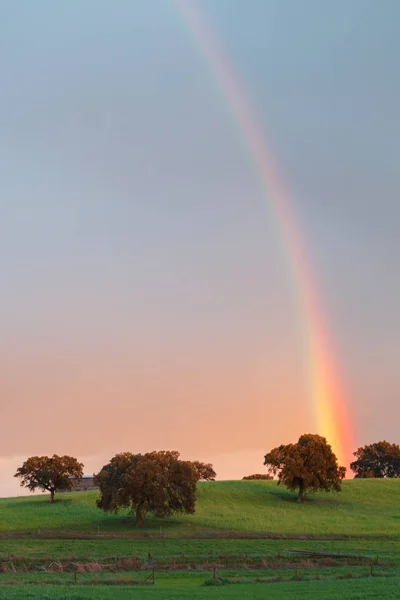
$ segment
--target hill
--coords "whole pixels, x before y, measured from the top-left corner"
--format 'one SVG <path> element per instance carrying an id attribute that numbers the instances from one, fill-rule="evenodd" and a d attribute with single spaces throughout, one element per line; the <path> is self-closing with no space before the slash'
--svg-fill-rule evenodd
<path id="1" fill-rule="evenodd" d="M 0 499 L 0 598 L 42 600 L 46 598 L 58 600 L 127 599 L 145 597 L 156 600 L 238 598 L 310 598 L 327 600 L 396 597 L 400 579 L 400 480 L 353 480 L 344 482 L 342 493 L 311 495 L 303 505 L 296 504 L 296 496 L 272 482 L 258 481 L 210 482 L 199 484 L 196 514 L 161 520 L 148 515 L 144 528 L 137 528 L 133 517 L 126 513 L 106 515 L 95 507 L 97 491 L 60 494 L 52 506 L 46 496 Z"/>
<path id="2" fill-rule="evenodd" d="M 193 537 L 212 531 L 223 538 L 227 531 L 255 534 L 323 536 L 395 537 L 400 535 L 400 480 L 345 480 L 342 493 L 320 493 L 310 496 L 302 506 L 295 502 L 295 495 L 280 487 L 275 482 L 253 481 L 215 482 L 199 483 L 196 514 L 189 516 L 179 516 L 162 520 L 147 516 L 145 528 L 137 528 L 127 512 L 116 515 L 103 513 L 94 505 L 98 492 L 83 492 L 60 494 L 56 503 L 50 507 L 47 496 L 20 497 L 0 500 L 0 535 L 20 534 L 39 531 L 41 535 L 60 532 L 79 534 L 117 534 L 127 536 L 158 534 L 161 530 L 163 535 Z"/>

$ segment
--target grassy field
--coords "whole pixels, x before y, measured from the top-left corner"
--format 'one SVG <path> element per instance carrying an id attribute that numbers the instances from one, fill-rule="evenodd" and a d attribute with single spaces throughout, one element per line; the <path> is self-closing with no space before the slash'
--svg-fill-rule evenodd
<path id="1" fill-rule="evenodd" d="M 51 506 L 46 495 L 0 500 L 0 557 L 3 571 L 0 575 L 0 598 L 19 598 L 73 600 L 142 598 L 172 600 L 187 598 L 288 598 L 294 595 L 298 598 L 399 598 L 400 580 L 400 480 L 356 480 L 344 482 L 342 494 L 318 494 L 309 498 L 304 505 L 297 505 L 294 495 L 270 482 L 213 482 L 200 484 L 195 515 L 162 520 L 149 517 L 144 528 L 137 528 L 129 514 L 105 515 L 95 507 L 96 492 L 64 494 Z M 146 578 L 154 567 L 157 584 L 149 586 L 130 585 L 129 581 Z M 74 584 L 74 569 L 90 569 L 93 562 L 100 572 L 79 572 Z M 217 568 L 217 586 L 204 584 L 212 577 L 215 564 Z M 120 566 L 128 559 L 137 566 L 128 568 Z M 60 565 L 60 572 L 54 572 L 54 563 Z"/>
<path id="2" fill-rule="evenodd" d="M 165 520 L 149 518 L 141 534 L 159 534 L 162 526 L 162 534 L 168 536 L 191 536 L 209 530 L 280 534 L 299 534 L 325 536 L 398 536 L 400 532 L 400 486 L 397 480 L 365 480 L 344 481 L 342 494 L 319 494 L 312 496 L 302 505 L 295 503 L 293 494 L 271 482 L 212 482 L 199 484 L 198 499 L 195 515 Z M 47 496 L 26 497 L 0 500 L 0 533 L 61 531 L 74 533 L 101 534 L 115 533 L 129 537 L 138 533 L 133 519 L 125 514 L 113 515 L 105 514 L 95 507 L 96 492 L 61 494 L 58 501 L 50 508 Z"/>
<path id="3" fill-rule="evenodd" d="M 226 598 L 233 600 L 263 600 L 267 598 L 273 600 L 286 600 L 293 598 L 300 600 L 364 600 L 386 600 L 390 599 L 399 600 L 399 579 L 376 578 L 372 581 L 365 580 L 320 581 L 312 582 L 291 582 L 265 585 L 261 584 L 248 584 L 217 587 L 204 587 L 191 585 L 157 586 L 150 588 L 90 586 L 90 587 L 77 586 L 73 588 L 69 586 L 8 586 L 4 589 L 0 588 L 0 600 L 133 600 L 137 599 L 160 600 L 184 600 L 188 599 L 199 600 L 220 600 Z"/>
<path id="4" fill-rule="evenodd" d="M 148 539 L 118 539 L 120 538 L 81 540 L 47 539 L 33 539 L 32 538 L 0 539 L 0 558 L 4 559 L 11 555 L 42 559 L 79 559 L 102 560 L 110 558 L 134 556 L 142 560 L 146 559 L 149 553 L 159 563 L 183 558 L 191 561 L 204 562 L 222 557 L 239 557 L 247 560 L 273 556 L 295 550 L 302 550 L 322 552 L 361 554 L 373 558 L 377 556 L 387 559 L 395 559 L 400 556 L 400 539 L 348 539 L 341 541 L 300 540 L 240 539 L 211 538 L 207 539 L 186 538 Z"/>

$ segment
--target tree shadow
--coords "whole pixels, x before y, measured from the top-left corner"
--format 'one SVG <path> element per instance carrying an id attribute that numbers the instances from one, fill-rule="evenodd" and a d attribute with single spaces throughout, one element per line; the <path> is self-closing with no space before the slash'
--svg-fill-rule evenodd
<path id="1" fill-rule="evenodd" d="M 113 532 L 117 533 L 122 531 L 128 533 L 133 531 L 154 534 L 159 534 L 174 529 L 182 528 L 188 525 L 183 521 L 173 516 L 162 518 L 149 514 L 145 515 L 144 521 L 144 525 L 140 526 L 136 525 L 136 519 L 134 514 L 124 513 L 100 515 L 99 518 L 91 521 L 92 527 L 97 528 L 101 532 Z"/>
<path id="2" fill-rule="evenodd" d="M 29 497 L 20 497 L 10 500 L 10 505 L 12 505 L 13 510 L 24 510 L 27 508 L 32 508 L 39 509 L 39 507 L 47 507 L 51 504 L 50 499 L 50 494 L 43 494 L 43 496 Z M 56 497 L 53 505 L 60 504 L 63 500 Z M 4 502 L 3 506 L 8 506 Z"/>
<path id="3" fill-rule="evenodd" d="M 302 504 L 297 501 L 298 496 L 297 492 L 291 491 L 278 486 L 275 488 L 268 489 L 267 493 L 276 497 L 284 502 L 293 503 L 301 505 L 330 505 L 336 507 L 341 504 L 340 497 L 340 493 L 332 492 L 326 492 L 323 490 L 308 493 L 304 496 Z"/>
<path id="4" fill-rule="evenodd" d="M 289 490 L 284 487 L 280 486 L 279 487 L 277 483 L 275 487 L 269 487 L 265 489 L 266 494 L 276 497 L 283 501 L 292 502 L 297 502 L 297 493 Z"/>
<path id="5" fill-rule="evenodd" d="M 10 500 L 9 505 L 13 513 L 14 522 L 21 525 L 6 530 L 5 533 L 11 534 L 15 532 L 35 533 L 37 529 L 50 533 L 58 530 L 67 533 L 78 532 L 83 534 L 140 533 L 152 535 L 161 535 L 169 531 L 187 526 L 185 522 L 177 516 L 162 518 L 149 513 L 145 517 L 144 526 L 136 526 L 136 516 L 127 510 L 122 510 L 118 513 L 106 513 L 96 507 L 95 501 L 81 504 L 73 497 L 66 495 L 61 495 L 51 503 L 49 494 L 37 495 L 39 494 Z M 7 509 L 5 502 L 2 508 Z"/>

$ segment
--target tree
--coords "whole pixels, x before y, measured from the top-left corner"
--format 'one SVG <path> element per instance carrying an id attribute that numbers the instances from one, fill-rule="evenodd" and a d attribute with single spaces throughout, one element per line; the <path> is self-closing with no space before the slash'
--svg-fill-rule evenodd
<path id="1" fill-rule="evenodd" d="M 241 479 L 243 480 L 273 480 L 273 476 L 269 474 L 251 474 L 253 475 L 245 476 Z"/>
<path id="2" fill-rule="evenodd" d="M 215 481 L 216 473 L 213 468 L 213 465 L 209 463 L 208 464 L 197 461 L 193 461 L 192 463 L 198 474 L 198 481 Z"/>
<path id="3" fill-rule="evenodd" d="M 400 446 L 396 444 L 392 444 L 386 441 L 382 441 L 358 448 L 354 455 L 357 459 L 351 463 L 350 467 L 355 474 L 355 478 L 395 478 L 400 477 Z"/>
<path id="4" fill-rule="evenodd" d="M 298 490 L 298 502 L 302 502 L 305 494 L 319 490 L 330 491 L 341 491 L 341 482 L 345 475 L 346 471 L 345 467 L 339 467 L 336 457 L 325 438 L 315 434 L 304 434 L 299 438 L 298 443 L 278 446 L 265 455 L 264 465 L 269 467 L 269 472 L 278 476 L 278 485 L 282 483 L 290 490 Z"/>
<path id="5" fill-rule="evenodd" d="M 50 492 L 50 502 L 53 503 L 56 491 L 64 491 L 71 490 L 73 482 L 71 478 L 82 478 L 83 474 L 83 464 L 78 462 L 76 458 L 69 456 L 63 456 L 53 455 L 52 457 L 42 456 L 29 457 L 17 471 L 14 476 L 21 479 L 21 486 L 27 488 L 32 492 L 37 489 Z"/>
<path id="6" fill-rule="evenodd" d="M 115 456 L 101 470 L 95 477 L 95 483 L 100 487 L 100 497 L 96 504 L 101 510 L 117 512 L 123 508 L 130 508 L 132 513 L 136 513 L 136 525 L 143 525 L 145 513 L 151 512 L 160 517 L 168 516 L 176 512 L 182 512 L 191 514 L 195 512 L 196 486 L 199 479 L 199 474 L 192 462 L 179 460 L 179 453 L 175 451 L 162 451 L 143 454 L 122 453 Z"/>

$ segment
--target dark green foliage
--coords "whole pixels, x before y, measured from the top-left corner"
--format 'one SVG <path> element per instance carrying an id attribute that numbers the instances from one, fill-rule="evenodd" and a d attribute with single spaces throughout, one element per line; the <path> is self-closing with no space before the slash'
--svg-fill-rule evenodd
<path id="1" fill-rule="evenodd" d="M 78 462 L 76 458 L 69 456 L 63 456 L 53 455 L 52 457 L 42 456 L 37 456 L 31 457 L 24 462 L 22 466 L 18 468 L 15 477 L 21 478 L 21 486 L 28 488 L 31 491 L 38 489 L 49 491 L 51 502 L 54 502 L 54 496 L 56 491 L 67 491 L 72 489 L 72 478 L 77 479 L 83 477 L 83 464 Z"/>
<path id="2" fill-rule="evenodd" d="M 215 472 L 212 464 L 208 463 L 208 464 L 197 461 L 193 461 L 192 464 L 196 470 L 198 475 L 198 481 L 214 481 L 216 477 L 216 472 Z"/>
<path id="3" fill-rule="evenodd" d="M 191 514 L 195 512 L 196 486 L 199 479 L 199 473 L 195 466 L 189 461 L 183 461 L 179 459 L 179 453 L 175 451 L 163 451 L 144 454 L 136 454 L 126 453 L 115 455 L 108 464 L 104 466 L 95 478 L 96 483 L 100 489 L 100 498 L 97 502 L 97 506 L 105 511 L 117 512 L 119 509 L 128 508 L 135 512 L 137 525 L 142 525 L 146 513 L 151 512 L 160 517 L 165 517 L 177 512 L 182 512 Z"/>
<path id="4" fill-rule="evenodd" d="M 382 441 L 361 447 L 354 453 L 356 460 L 351 463 L 350 467 L 355 474 L 355 478 L 395 478 L 400 477 L 400 446 L 396 444 L 392 444 L 386 441 Z"/>
<path id="5" fill-rule="evenodd" d="M 302 502 L 304 495 L 308 492 L 314 492 L 319 490 L 330 491 L 341 491 L 341 482 L 345 475 L 346 471 L 345 467 L 339 467 L 336 456 L 325 438 L 315 434 L 303 434 L 295 444 L 282 445 L 270 451 L 265 457 L 264 464 L 269 467 L 269 472 L 278 476 L 278 484 L 283 483 L 289 490 L 298 490 L 298 501 Z"/>

